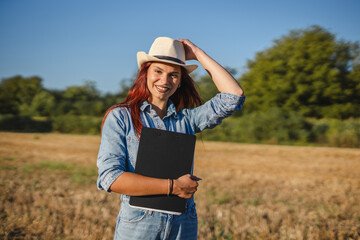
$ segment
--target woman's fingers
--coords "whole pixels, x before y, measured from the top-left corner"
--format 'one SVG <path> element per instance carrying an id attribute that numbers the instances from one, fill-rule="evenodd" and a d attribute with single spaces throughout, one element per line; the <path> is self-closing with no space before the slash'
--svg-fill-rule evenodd
<path id="1" fill-rule="evenodd" d="M 182 176 L 174 181 L 174 189 L 173 193 L 180 197 L 185 198 L 190 198 L 197 190 L 198 185 L 199 185 L 197 181 L 193 179 L 193 176 L 189 174 L 185 174 L 187 175 Z"/>
<path id="2" fill-rule="evenodd" d="M 186 58 L 186 60 L 197 60 L 196 53 L 198 47 L 189 40 L 187 39 L 178 39 L 178 41 L 182 42 L 184 46 Z"/>

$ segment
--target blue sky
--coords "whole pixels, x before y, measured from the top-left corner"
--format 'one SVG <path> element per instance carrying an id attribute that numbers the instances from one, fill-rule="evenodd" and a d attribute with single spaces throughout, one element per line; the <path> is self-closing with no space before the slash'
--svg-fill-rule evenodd
<path id="1" fill-rule="evenodd" d="M 287 34 L 294 29 L 303 29 L 315 24 L 322 26 L 343 40 L 360 41 L 360 1 L 356 0 L 272 0 L 256 0 L 250 1 L 232 0 L 214 1 L 206 0 L 163 1 L 77 0 L 0 0 L 0 79 L 20 75 L 26 77 L 35 75 L 42 77 L 44 87 L 48 89 L 64 89 L 69 86 L 82 84 L 86 81 L 95 81 L 97 87 L 102 93 L 119 91 L 121 81 L 134 75 L 137 70 L 136 55 L 137 51 L 148 51 L 154 39 L 159 36 L 166 36 L 174 38 L 188 38 L 223 65 L 237 69 L 239 74 L 245 70 L 247 59 L 253 59 L 256 53 L 272 46 L 273 40 Z M 196 73 L 204 75 L 204 70 L 200 68 Z"/>

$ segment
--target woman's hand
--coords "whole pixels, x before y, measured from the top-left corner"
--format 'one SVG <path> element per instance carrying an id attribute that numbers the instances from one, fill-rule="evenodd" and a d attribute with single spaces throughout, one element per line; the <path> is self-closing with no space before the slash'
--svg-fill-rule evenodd
<path id="1" fill-rule="evenodd" d="M 177 179 L 174 180 L 173 191 L 172 193 L 182 198 L 187 198 L 185 199 L 191 198 L 196 191 L 199 184 L 198 183 L 196 180 L 198 178 L 189 174 L 186 174 Z"/>
<path id="2" fill-rule="evenodd" d="M 190 41 L 187 39 L 176 39 L 179 41 L 183 43 L 185 51 L 185 56 L 186 60 L 198 60 L 197 55 L 202 50 Z"/>
<path id="3" fill-rule="evenodd" d="M 178 39 L 178 41 L 182 42 L 185 50 L 185 54 L 186 60 L 197 60 L 207 72 L 208 72 L 216 86 L 219 91 L 241 96 L 245 93 L 243 91 L 239 83 L 235 79 L 229 72 L 213 59 L 209 56 L 201 49 L 187 39 Z"/>

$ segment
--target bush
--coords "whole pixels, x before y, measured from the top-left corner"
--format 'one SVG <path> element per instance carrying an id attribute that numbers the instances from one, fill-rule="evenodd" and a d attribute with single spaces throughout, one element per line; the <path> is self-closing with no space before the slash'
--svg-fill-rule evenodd
<path id="1" fill-rule="evenodd" d="M 340 147 L 360 147 L 360 119 L 336 120 L 338 119 L 307 119 L 296 112 L 288 112 L 278 108 L 273 108 L 266 111 L 246 114 L 241 117 L 231 117 L 225 120 L 221 125 L 209 130 L 205 130 L 202 135 L 202 139 L 206 140 L 221 141 L 255 143 L 286 144 L 314 144 L 323 146 Z"/>
<path id="2" fill-rule="evenodd" d="M 213 129 L 205 130 L 200 136 L 204 140 L 252 143 L 285 144 L 291 144 L 302 145 L 313 144 L 322 146 L 341 147 L 360 147 L 360 119 L 336 120 L 338 119 L 306 119 L 301 115 L 295 112 L 287 112 L 278 108 L 274 108 L 263 112 L 257 112 L 245 114 L 241 117 L 232 117 L 225 119 L 221 125 Z M 93 134 L 100 134 L 102 117 L 82 116 L 66 115 L 54 117 L 51 119 L 37 118 L 26 116 L 0 115 L 0 131 L 33 132 L 47 132 L 56 131 L 62 133 Z"/>
<path id="3" fill-rule="evenodd" d="M 241 117 L 235 118 L 236 117 L 231 117 L 223 122 L 223 124 L 211 130 L 206 130 L 203 135 L 204 139 L 210 140 L 227 141 L 258 143 L 272 143 L 276 144 L 291 143 L 306 143 L 309 138 L 311 126 L 306 120 L 306 119 L 296 112 L 287 112 L 278 108 L 273 108 L 266 111 L 247 114 Z"/>
<path id="4" fill-rule="evenodd" d="M 0 115 L 0 131 L 5 131 L 26 132 L 51 132 L 52 130 L 52 126 L 51 121 L 44 119 L 40 119 L 32 118 L 28 116 L 20 116 L 12 115 L 6 114 L 8 115 Z"/>
<path id="5" fill-rule="evenodd" d="M 66 115 L 53 117 L 49 119 L 45 118 L 38 118 L 26 116 L 6 115 L 0 115 L 0 131 L 32 132 L 47 132 L 56 131 L 62 133 L 94 134 L 99 134 L 100 132 L 102 117 L 80 116 Z"/>
<path id="6" fill-rule="evenodd" d="M 57 131 L 63 133 L 70 133 L 91 134 L 99 134 L 100 132 L 102 118 L 100 117 L 84 116 L 62 115 L 64 116 L 58 116 L 53 118 L 52 121 L 53 131 Z"/>
<path id="7" fill-rule="evenodd" d="M 326 134 L 328 141 L 328 142 L 330 146 L 341 147 L 360 147 L 360 120 L 351 119 L 343 121 L 342 121 L 335 119 L 331 119 L 333 120 L 329 120 L 329 128 Z"/>

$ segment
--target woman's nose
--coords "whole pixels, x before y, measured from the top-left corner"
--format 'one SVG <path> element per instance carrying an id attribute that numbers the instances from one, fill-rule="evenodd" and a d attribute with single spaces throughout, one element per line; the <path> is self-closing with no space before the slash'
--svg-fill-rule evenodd
<path id="1" fill-rule="evenodd" d="M 164 74 L 161 78 L 161 82 L 165 84 L 166 83 L 167 83 L 171 80 L 171 76 L 167 74 Z"/>

